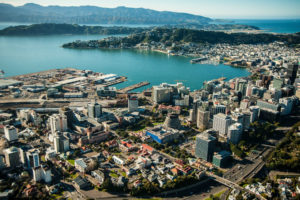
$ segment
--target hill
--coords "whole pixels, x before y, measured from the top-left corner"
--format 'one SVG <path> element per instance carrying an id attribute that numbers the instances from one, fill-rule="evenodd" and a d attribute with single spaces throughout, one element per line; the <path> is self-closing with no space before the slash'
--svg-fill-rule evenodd
<path id="1" fill-rule="evenodd" d="M 175 28 L 171 29 L 165 28 L 155 28 L 150 31 L 145 31 L 141 33 L 135 34 L 130 35 L 126 37 L 112 37 L 104 39 L 98 41 L 74 42 L 62 45 L 64 46 L 62 47 L 71 48 L 132 48 L 137 45 L 143 43 L 161 43 L 168 47 L 172 46 L 173 43 L 179 44 L 180 43 L 200 43 L 218 44 L 222 43 L 233 44 L 250 44 L 271 43 L 276 41 L 280 42 L 284 42 L 290 45 L 295 45 L 300 44 L 300 35 L 294 34 L 279 35 L 263 33 L 258 34 L 236 33 L 230 33 L 220 32 L 199 30 L 185 29 L 179 29 Z"/>
<path id="2" fill-rule="evenodd" d="M 184 13 L 162 11 L 162 12 L 149 9 L 139 8 L 118 7 L 116 8 L 105 8 L 93 6 L 66 7 L 60 6 L 48 6 L 46 7 L 31 3 L 16 7 L 9 4 L 0 4 L 0 21 L 5 22 L 19 22 L 42 23 L 55 23 L 88 24 L 174 24 L 189 23 L 206 24 L 212 20 L 208 18 L 201 16 Z"/>
<path id="3" fill-rule="evenodd" d="M 122 27 L 116 26 L 112 27 L 92 26 L 82 26 L 75 24 L 62 24 L 47 23 L 43 24 L 23 25 L 18 26 L 14 26 L 8 27 L 2 30 L 0 30 L 0 35 L 20 35 L 24 36 L 45 35 L 49 35 L 72 34 L 97 34 L 101 35 L 122 34 L 128 34 L 137 33 L 150 29 L 142 28 L 138 28 Z"/>

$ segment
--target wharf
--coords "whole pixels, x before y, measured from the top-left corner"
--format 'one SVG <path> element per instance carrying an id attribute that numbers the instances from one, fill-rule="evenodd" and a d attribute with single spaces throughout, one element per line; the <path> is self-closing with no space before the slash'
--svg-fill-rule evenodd
<path id="1" fill-rule="evenodd" d="M 122 77 L 113 81 L 110 81 L 101 85 L 105 86 L 110 86 L 118 84 L 126 81 L 128 79 L 126 77 L 122 76 Z"/>
<path id="2" fill-rule="evenodd" d="M 145 86 L 150 84 L 149 82 L 145 81 L 143 82 L 142 82 L 129 86 L 118 90 L 119 93 L 127 93 L 132 90 Z"/>
<path id="3" fill-rule="evenodd" d="M 220 78 L 212 80 L 210 80 L 214 82 L 215 81 L 223 81 L 227 79 L 226 77 L 220 77 Z"/>

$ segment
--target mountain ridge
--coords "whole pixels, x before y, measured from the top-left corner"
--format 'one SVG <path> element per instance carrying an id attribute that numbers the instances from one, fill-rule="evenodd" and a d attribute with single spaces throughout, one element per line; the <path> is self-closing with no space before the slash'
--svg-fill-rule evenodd
<path id="1" fill-rule="evenodd" d="M 186 13 L 166 11 L 159 11 L 143 8 L 133 8 L 122 6 L 114 8 L 108 8 L 93 6 L 42 6 L 38 4 L 30 3 L 15 7 L 10 4 L 6 4 L 0 3 L 0 21 L 4 22 L 20 22 L 43 23 L 67 23 L 90 24 L 94 23 L 103 24 L 173 24 L 188 23 L 207 24 L 213 20 L 203 16 Z"/>

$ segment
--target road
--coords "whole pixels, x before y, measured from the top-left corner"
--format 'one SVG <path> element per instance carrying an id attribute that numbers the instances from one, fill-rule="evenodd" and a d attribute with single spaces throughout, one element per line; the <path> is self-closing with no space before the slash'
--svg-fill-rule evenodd
<path id="1" fill-rule="evenodd" d="M 254 195 L 259 199 L 262 200 L 267 200 L 259 194 L 257 194 L 251 191 L 240 186 L 236 183 L 223 178 L 219 176 L 212 174 L 214 173 L 207 172 L 211 177 L 215 178 L 215 180 L 231 188 L 234 188 L 239 190 L 242 191 L 248 192 Z"/>

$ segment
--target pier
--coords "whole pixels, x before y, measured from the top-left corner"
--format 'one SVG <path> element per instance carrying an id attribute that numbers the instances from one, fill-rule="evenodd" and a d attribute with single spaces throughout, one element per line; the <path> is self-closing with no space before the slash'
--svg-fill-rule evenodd
<path id="1" fill-rule="evenodd" d="M 119 93 L 127 93 L 132 90 L 145 86 L 150 84 L 149 82 L 145 81 L 143 82 L 142 82 L 129 86 L 118 90 Z"/>
<path id="2" fill-rule="evenodd" d="M 122 77 L 113 81 L 109 81 L 109 82 L 103 84 L 103 86 L 110 86 L 118 84 L 126 81 L 128 79 L 126 77 L 122 76 Z"/>

